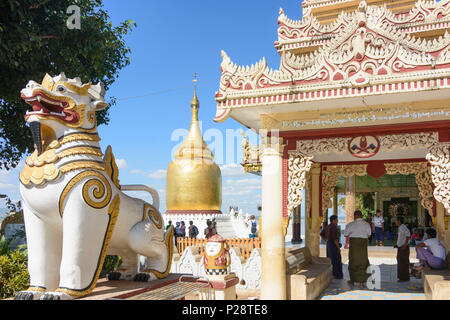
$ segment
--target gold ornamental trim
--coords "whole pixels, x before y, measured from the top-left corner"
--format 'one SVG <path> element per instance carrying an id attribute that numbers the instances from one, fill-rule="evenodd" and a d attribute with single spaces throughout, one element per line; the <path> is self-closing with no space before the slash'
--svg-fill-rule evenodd
<path id="1" fill-rule="evenodd" d="M 28 187 L 34 185 L 38 186 L 56 179 L 59 177 L 60 171 L 55 167 L 53 163 L 49 163 L 39 167 L 31 167 L 27 165 L 23 168 L 19 175 L 19 178 L 22 184 Z"/>
<path id="2" fill-rule="evenodd" d="M 158 229 L 161 229 L 163 224 L 163 221 L 161 215 L 157 212 L 155 208 L 154 208 L 149 204 L 145 203 L 144 205 L 144 209 L 143 220 L 146 218 L 144 217 L 148 217 Z"/>
<path id="3" fill-rule="evenodd" d="M 57 140 L 53 141 L 49 146 L 51 148 L 57 148 L 64 144 L 71 142 L 76 141 L 84 140 L 94 142 L 98 142 L 102 139 L 99 137 L 97 132 L 91 132 L 85 131 L 87 132 L 78 132 L 69 134 L 65 136 L 61 137 Z"/>
<path id="4" fill-rule="evenodd" d="M 160 272 L 156 270 L 152 269 L 147 269 L 143 271 L 145 272 L 150 272 L 154 274 L 158 279 L 161 279 L 167 277 L 170 271 L 173 257 L 174 245 L 174 239 L 173 241 L 174 234 L 174 230 L 173 225 L 167 232 L 165 237 L 165 241 L 168 254 L 168 260 L 167 264 L 166 269 L 164 272 Z"/>
<path id="5" fill-rule="evenodd" d="M 118 178 L 119 174 L 119 169 L 115 161 L 115 158 L 112 152 L 112 150 L 111 146 L 108 146 L 105 153 L 104 161 L 106 165 L 106 172 L 107 174 L 111 179 L 116 187 L 120 189 L 120 182 Z"/>
<path id="6" fill-rule="evenodd" d="M 74 170 L 83 169 L 93 169 L 101 171 L 105 171 L 105 166 L 103 163 L 92 161 L 75 161 L 66 164 L 60 167 L 59 169 L 62 173 L 66 173 Z"/>
<path id="7" fill-rule="evenodd" d="M 104 155 L 103 154 L 99 148 L 93 147 L 88 147 L 82 146 L 84 147 L 79 146 L 81 147 L 75 147 L 64 150 L 58 153 L 57 154 L 58 159 L 74 155 L 82 154 L 86 154 L 91 155 L 102 157 Z"/>
<path id="8" fill-rule="evenodd" d="M 64 188 L 61 194 L 59 201 L 59 213 L 62 218 L 63 214 L 63 207 L 65 200 L 67 196 L 76 184 L 77 185 L 82 179 L 95 177 L 87 182 L 83 185 L 82 195 L 83 194 L 84 201 L 92 207 L 98 209 L 104 208 L 109 202 L 111 198 L 111 188 L 108 182 L 104 176 L 100 173 L 93 170 L 88 170 L 80 173 L 72 178 Z M 89 191 L 91 187 L 95 188 L 94 195 L 97 199 L 104 197 L 104 201 L 96 202 L 90 198 Z M 100 178 L 101 182 L 98 180 Z"/>
<path id="9" fill-rule="evenodd" d="M 93 208 L 97 209 L 101 209 L 105 207 L 110 202 L 112 194 L 111 191 L 111 187 L 109 183 L 103 174 L 94 171 L 88 176 L 94 176 L 83 185 L 82 192 L 83 198 L 86 203 Z M 93 198 L 91 196 L 91 189 Z"/>
<path id="10" fill-rule="evenodd" d="M 43 287 L 35 286 L 30 286 L 25 290 L 28 291 L 43 292 L 45 292 L 47 289 Z"/>
<path id="11" fill-rule="evenodd" d="M 120 208 L 120 198 L 118 194 L 117 194 L 112 201 L 108 209 L 109 220 L 106 232 L 102 249 L 99 258 L 96 271 L 90 285 L 87 288 L 79 290 L 67 288 L 59 288 L 55 291 L 65 293 L 73 297 L 78 297 L 85 296 L 91 293 L 95 287 L 102 269 L 107 252 L 112 236 L 113 231 L 119 214 Z"/>

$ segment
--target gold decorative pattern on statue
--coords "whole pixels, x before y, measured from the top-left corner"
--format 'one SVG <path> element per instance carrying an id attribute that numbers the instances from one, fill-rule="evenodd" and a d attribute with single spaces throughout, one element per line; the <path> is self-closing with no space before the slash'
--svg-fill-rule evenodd
<path id="1" fill-rule="evenodd" d="M 55 180 L 59 177 L 60 171 L 52 164 L 46 164 L 39 167 L 31 167 L 27 165 L 23 168 L 19 175 L 19 179 L 23 185 L 28 186 L 36 185 L 37 186 L 42 185 L 47 182 Z"/>
<path id="2" fill-rule="evenodd" d="M 105 171 L 105 166 L 103 163 L 92 161 L 76 161 L 69 163 L 65 164 L 58 169 L 63 173 L 66 173 L 74 170 L 83 169 L 93 169 L 101 171 Z"/>
<path id="3" fill-rule="evenodd" d="M 413 162 L 411 163 L 385 163 L 386 174 L 391 175 L 399 174 L 403 175 L 407 175 L 414 174 L 416 182 L 419 192 L 421 199 L 421 203 L 424 208 L 427 209 L 429 214 L 432 215 L 433 213 L 433 186 L 431 178 L 430 170 L 426 162 Z"/>
<path id="4" fill-rule="evenodd" d="M 152 206 L 149 204 L 145 203 L 144 206 L 144 211 L 143 218 L 148 217 L 148 219 L 152 221 L 155 226 L 159 229 L 161 229 L 163 224 L 163 221 L 161 216 L 157 210 Z"/>
<path id="5" fill-rule="evenodd" d="M 37 150 L 34 151 L 25 161 L 27 165 L 31 167 L 35 166 L 36 167 L 43 166 L 43 165 L 56 162 L 58 160 L 58 156 L 55 154 L 55 150 L 51 149 L 49 149 L 42 152 L 39 156 Z"/>
<path id="6" fill-rule="evenodd" d="M 83 186 L 83 196 L 85 200 L 91 207 L 98 208 L 102 208 L 106 206 L 105 201 L 109 201 L 111 198 L 111 188 L 105 177 L 100 173 L 93 170 L 89 170 L 80 173 L 73 177 L 69 182 L 64 188 L 61 194 L 59 201 L 59 213 L 62 218 L 63 212 L 63 208 L 64 202 L 67 196 L 75 185 L 76 185 L 82 180 L 86 178 L 90 178 L 95 177 L 101 180 L 106 185 L 106 189 L 104 185 L 97 179 L 93 179 L 89 180 L 89 184 Z M 96 192 L 95 192 L 97 196 L 102 197 L 102 191 L 105 199 L 99 203 L 95 203 L 92 199 L 91 201 L 88 190 L 90 186 L 97 188 Z M 104 194 L 106 190 L 106 197 Z M 86 197 L 88 198 L 86 201 Z"/>
<path id="7" fill-rule="evenodd" d="M 111 239 L 114 228 L 119 214 L 120 208 L 120 198 L 118 194 L 117 194 L 112 201 L 108 209 L 109 222 L 108 223 L 103 245 L 99 258 L 96 271 L 92 280 L 90 284 L 87 288 L 79 290 L 72 289 L 66 288 L 59 288 L 55 291 L 65 293 L 73 297 L 78 297 L 85 296 L 91 293 L 95 287 L 102 269 L 106 255 Z"/>
<path id="8" fill-rule="evenodd" d="M 345 177 L 345 178 L 353 176 L 365 176 L 367 173 L 367 164 L 360 165 L 349 165 L 327 166 L 322 166 L 322 213 L 323 217 L 325 216 L 327 211 L 329 207 L 330 200 L 334 195 L 334 189 L 338 182 L 338 177 Z"/>
<path id="9" fill-rule="evenodd" d="M 46 291 L 46 288 L 37 286 L 31 286 L 27 288 L 26 291 L 44 292 Z"/>
<path id="10" fill-rule="evenodd" d="M 109 183 L 103 174 L 93 171 L 91 175 L 89 176 L 91 179 L 84 183 L 82 190 L 82 194 L 85 202 L 90 206 L 96 209 L 101 209 L 105 207 L 110 202 L 112 194 L 111 187 Z"/>
<path id="11" fill-rule="evenodd" d="M 119 174 L 119 170 L 117 164 L 116 164 L 114 155 L 113 155 L 111 146 L 108 146 L 106 150 L 104 160 L 106 166 L 106 170 L 105 168 L 107 174 L 111 179 L 116 187 L 120 189 L 120 182 L 118 178 Z"/>
<path id="12" fill-rule="evenodd" d="M 57 148 L 64 144 L 75 141 L 85 140 L 88 141 L 97 142 L 101 140 L 97 133 L 97 132 L 90 133 L 88 132 L 78 132 L 70 134 L 69 134 L 60 138 L 56 141 L 54 141 L 48 146 L 51 148 Z"/>
<path id="13" fill-rule="evenodd" d="M 154 274 L 158 279 L 161 279 L 167 277 L 170 271 L 173 257 L 174 245 L 173 236 L 174 238 L 174 230 L 173 225 L 167 232 L 165 237 L 165 241 L 168 255 L 168 260 L 167 264 L 166 269 L 164 272 L 160 272 L 156 270 L 152 269 L 147 269 L 143 271 L 145 272 L 150 272 Z"/>
<path id="14" fill-rule="evenodd" d="M 92 147 L 88 147 L 82 146 L 84 147 L 77 147 L 69 148 L 58 153 L 57 156 L 60 159 L 69 156 L 80 154 L 85 154 L 97 156 L 101 157 L 104 155 L 103 154 L 100 149 Z"/>

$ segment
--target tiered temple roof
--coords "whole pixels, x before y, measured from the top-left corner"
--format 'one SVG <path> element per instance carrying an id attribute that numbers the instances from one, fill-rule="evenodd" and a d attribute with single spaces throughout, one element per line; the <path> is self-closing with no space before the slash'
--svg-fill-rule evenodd
<path id="1" fill-rule="evenodd" d="M 290 20 L 281 8 L 278 19 L 278 39 L 275 43 L 275 47 L 280 54 L 284 51 L 295 53 L 311 52 L 324 45 L 335 37 L 349 25 L 355 24 L 358 17 L 358 9 L 359 1 L 310 1 L 303 1 L 304 13 L 302 20 Z M 381 7 L 370 4 L 380 5 L 380 1 L 367 1 L 366 11 L 367 16 L 383 24 L 387 24 L 402 32 L 419 37 L 442 37 L 450 26 L 449 1 L 438 2 L 421 0 L 415 3 L 411 1 L 397 1 L 381 3 Z M 323 9 L 334 17 L 331 21 L 322 19 L 320 13 L 309 9 L 308 5 L 321 4 L 316 9 Z M 332 9 L 334 3 L 338 3 L 340 9 Z M 398 4 L 406 4 L 401 6 Z"/>
<path id="2" fill-rule="evenodd" d="M 269 68 L 264 58 L 254 65 L 245 67 L 236 65 L 224 51 L 222 52 L 221 77 L 219 90 L 216 94 L 217 110 L 215 121 L 221 122 L 231 116 L 245 125 L 257 129 L 261 127 L 259 114 L 296 112 L 302 110 L 335 108 L 361 105 L 361 98 L 355 103 L 355 97 L 362 97 L 364 105 L 377 105 L 389 102 L 398 104 L 407 101 L 444 99 L 450 92 L 450 60 L 449 7 L 450 0 L 440 1 L 419 1 L 413 4 L 405 1 L 395 1 L 377 6 L 368 5 L 365 1 L 326 1 L 310 0 L 302 6 L 309 8 L 302 21 L 291 21 L 280 9 L 279 24 L 279 40 L 274 44 L 281 56 L 280 68 L 276 71 Z M 359 4 L 353 11 L 341 12 L 334 22 L 325 24 L 313 15 L 319 7 L 312 4 L 323 5 L 332 3 L 348 5 L 350 9 Z M 250 107 L 259 106 L 257 117 L 250 114 Z M 414 118 L 414 108 L 409 105 L 406 116 Z M 431 116 L 426 116 L 426 121 L 439 118 L 438 113 Z M 403 4 L 399 10 L 393 11 L 394 4 Z M 396 98 L 383 99 L 387 94 L 395 94 Z M 441 89 L 438 96 L 432 89 Z M 404 109 L 401 115 L 391 115 L 401 117 L 405 115 Z"/>

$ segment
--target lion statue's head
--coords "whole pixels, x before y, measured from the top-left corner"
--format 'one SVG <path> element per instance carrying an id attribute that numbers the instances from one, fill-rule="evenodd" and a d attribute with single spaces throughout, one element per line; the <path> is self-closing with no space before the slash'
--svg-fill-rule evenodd
<path id="1" fill-rule="evenodd" d="M 21 98 L 32 107 L 32 111 L 27 111 L 25 119 L 30 125 L 38 153 L 41 153 L 40 135 L 42 126 L 52 130 L 57 137 L 70 129 L 91 130 L 96 128 L 96 117 L 95 112 L 103 109 L 108 106 L 104 99 L 105 89 L 101 82 L 96 85 L 92 85 L 91 83 L 83 84 L 80 78 L 68 79 L 63 72 L 59 75 L 54 77 L 46 74 L 41 84 L 34 81 L 29 81 L 25 88 L 21 90 Z"/>

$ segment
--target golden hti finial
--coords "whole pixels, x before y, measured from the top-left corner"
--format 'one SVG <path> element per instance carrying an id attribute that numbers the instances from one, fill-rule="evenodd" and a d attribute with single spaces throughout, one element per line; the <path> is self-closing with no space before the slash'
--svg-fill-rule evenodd
<path id="1" fill-rule="evenodd" d="M 197 73 L 194 73 L 194 79 L 192 80 L 194 83 L 194 95 L 191 101 L 191 107 L 199 108 L 199 101 L 197 97 L 196 91 L 197 85 L 197 80 L 198 82 L 197 75 L 198 77 Z"/>

